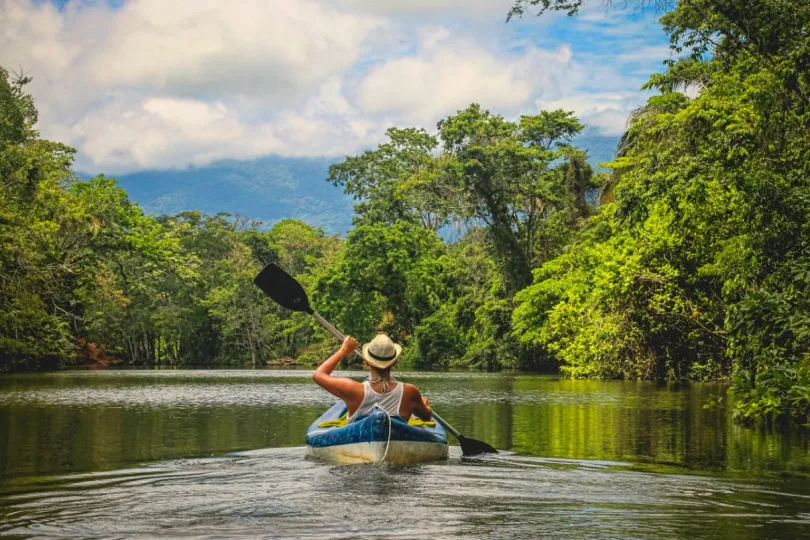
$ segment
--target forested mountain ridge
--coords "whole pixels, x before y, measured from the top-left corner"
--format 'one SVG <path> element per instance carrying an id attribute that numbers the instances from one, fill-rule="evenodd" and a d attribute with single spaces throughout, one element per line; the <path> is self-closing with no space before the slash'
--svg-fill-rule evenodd
<path id="1" fill-rule="evenodd" d="M 344 233 L 351 228 L 351 199 L 325 182 L 329 166 L 335 158 L 290 158 L 269 156 L 251 161 L 222 161 L 203 167 L 182 170 L 144 171 L 117 176 L 118 183 L 127 191 L 130 198 L 140 204 L 146 212 L 157 215 L 174 214 L 185 211 L 196 210 L 211 214 L 225 212 L 244 215 L 269 225 L 284 219 L 299 219 L 332 233 Z"/>

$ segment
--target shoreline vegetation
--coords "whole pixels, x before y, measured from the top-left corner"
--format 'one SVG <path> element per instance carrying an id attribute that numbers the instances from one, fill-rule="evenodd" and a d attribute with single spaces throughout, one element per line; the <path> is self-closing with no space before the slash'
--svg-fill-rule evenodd
<path id="1" fill-rule="evenodd" d="M 384 331 L 405 346 L 403 364 L 417 369 L 556 370 L 569 377 L 715 381 L 731 381 L 735 415 L 742 421 L 786 416 L 806 421 L 810 407 L 810 128 L 810 3 L 689 0 L 660 18 L 673 44 L 664 72 L 652 74 L 644 89 L 657 91 L 631 118 L 607 173 L 594 173 L 585 152 L 569 143 L 584 128 L 570 111 L 554 110 L 508 120 L 475 103 L 439 121 L 435 131 L 392 127 L 379 147 L 331 165 L 327 180 L 356 199 L 353 227 L 343 239 L 293 219 L 268 227 L 239 215 L 186 212 L 171 216 L 147 216 L 110 177 L 80 181 L 71 169 L 73 148 L 39 138 L 35 104 L 25 88 L 30 78 L 0 71 L 0 371 L 55 369 L 78 363 L 145 365 L 198 363 L 263 365 L 295 358 L 296 365 L 318 363 L 337 346 L 308 317 L 283 311 L 253 286 L 252 279 L 264 264 L 276 261 L 306 287 L 319 311 L 348 334 L 366 339 Z M 554 10 L 577 12 L 579 0 L 526 0 L 517 2 L 511 15 Z M 458 233 L 457 241 L 444 241 L 447 230 Z"/>

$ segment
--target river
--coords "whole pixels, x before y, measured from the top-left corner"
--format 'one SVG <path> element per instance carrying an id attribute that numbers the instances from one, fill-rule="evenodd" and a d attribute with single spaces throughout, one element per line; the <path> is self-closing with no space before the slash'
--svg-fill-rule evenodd
<path id="1" fill-rule="evenodd" d="M 107 370 L 0 376 L 0 528 L 0 537 L 152 538 L 310 537 L 349 538 L 477 537 L 482 538 L 795 538 L 810 535 L 810 429 L 799 427 L 745 428 L 734 423 L 725 398 L 719 408 L 703 408 L 710 396 L 725 396 L 725 387 L 714 384 L 665 384 L 612 381 L 574 381 L 535 375 L 403 372 L 398 378 L 418 385 L 438 412 L 464 434 L 489 442 L 504 452 L 479 458 L 463 458 L 454 446 L 447 461 L 420 466 L 332 465 L 305 458 L 304 430 L 334 399 L 311 382 L 308 372 L 285 370 Z M 359 378 L 360 372 L 343 373 Z"/>

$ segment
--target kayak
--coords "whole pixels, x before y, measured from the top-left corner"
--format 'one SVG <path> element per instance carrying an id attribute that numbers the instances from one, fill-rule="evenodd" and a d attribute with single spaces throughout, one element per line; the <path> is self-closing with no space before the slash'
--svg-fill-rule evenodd
<path id="1" fill-rule="evenodd" d="M 379 462 L 398 463 L 418 463 L 438 460 L 446 458 L 448 454 L 447 434 L 442 426 L 434 421 L 423 421 L 414 417 L 407 422 L 398 416 L 390 417 L 382 408 L 376 408 L 369 414 L 347 424 L 347 408 L 343 400 L 339 400 L 331 407 L 308 428 L 306 435 L 308 453 L 311 457 L 340 464 Z"/>

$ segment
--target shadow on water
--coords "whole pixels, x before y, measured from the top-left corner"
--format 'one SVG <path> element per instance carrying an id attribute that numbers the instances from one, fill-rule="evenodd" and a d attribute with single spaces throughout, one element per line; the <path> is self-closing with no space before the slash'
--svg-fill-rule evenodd
<path id="1" fill-rule="evenodd" d="M 463 459 L 455 446 L 448 461 L 420 466 L 355 465 L 338 467 L 307 459 L 302 444 L 305 429 L 333 400 L 309 381 L 308 373 L 273 371 L 163 371 L 159 372 L 77 372 L 3 377 L 0 387 L 0 477 L 0 536 L 33 537 L 236 537 L 477 537 L 766 538 L 810 536 L 810 462 L 805 431 L 746 429 L 733 423 L 724 409 L 704 410 L 706 398 L 725 391 L 718 385 L 663 385 L 609 381 L 567 381 L 545 377 L 487 374 L 403 373 L 399 378 L 418 384 L 440 413 L 463 432 L 507 451 L 494 456 Z"/>

